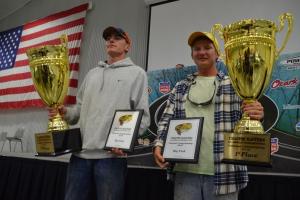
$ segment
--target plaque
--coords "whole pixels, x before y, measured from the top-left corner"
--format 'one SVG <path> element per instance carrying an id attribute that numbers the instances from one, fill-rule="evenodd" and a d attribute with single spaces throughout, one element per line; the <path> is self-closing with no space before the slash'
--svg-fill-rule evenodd
<path id="1" fill-rule="evenodd" d="M 163 152 L 163 156 L 167 162 L 172 162 L 193 163 L 197 163 L 199 158 L 200 146 L 202 134 L 203 124 L 204 118 L 203 117 L 199 118 L 195 118 L 175 119 L 170 119 L 169 124 L 167 131 L 167 138 L 166 136 Z"/>
<path id="2" fill-rule="evenodd" d="M 134 147 L 134 143 L 137 137 L 137 136 L 142 118 L 143 112 L 143 110 L 116 110 L 113 119 L 104 149 L 106 150 L 110 150 L 113 148 L 118 148 L 126 152 L 132 152 Z"/>

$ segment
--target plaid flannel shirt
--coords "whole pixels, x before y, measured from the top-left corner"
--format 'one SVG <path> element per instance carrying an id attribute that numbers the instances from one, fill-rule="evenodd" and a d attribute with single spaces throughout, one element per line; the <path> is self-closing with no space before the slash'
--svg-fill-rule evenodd
<path id="1" fill-rule="evenodd" d="M 248 178 L 247 167 L 242 165 L 225 164 L 221 163 L 224 153 L 224 133 L 232 132 L 236 123 L 241 117 L 242 114 L 240 110 L 241 100 L 235 93 L 230 81 L 229 77 L 220 72 L 217 76 L 219 83 L 215 99 L 215 112 L 214 114 L 215 128 L 213 149 L 214 153 L 214 165 L 215 171 L 214 178 L 215 190 L 216 194 L 226 194 L 238 191 L 247 186 Z M 158 135 L 154 146 L 162 146 L 166 137 L 169 119 L 177 119 L 186 117 L 184 106 L 189 86 L 194 82 L 194 75 L 190 75 L 184 80 L 177 83 L 171 92 L 165 109 L 161 118 L 158 124 Z"/>

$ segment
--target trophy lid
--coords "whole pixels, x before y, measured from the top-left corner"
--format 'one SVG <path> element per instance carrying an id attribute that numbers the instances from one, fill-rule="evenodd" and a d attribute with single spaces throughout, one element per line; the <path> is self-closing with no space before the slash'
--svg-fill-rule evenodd
<path id="1" fill-rule="evenodd" d="M 45 45 L 47 46 L 43 46 L 31 48 L 26 51 L 26 53 L 30 61 L 42 58 L 62 58 L 66 56 L 67 52 L 67 48 L 62 45 Z"/>
<path id="2" fill-rule="evenodd" d="M 246 36 L 261 36 L 265 37 L 274 38 L 276 30 L 276 26 L 274 22 L 268 20 L 260 19 L 245 19 L 230 24 L 224 27 L 224 39 L 227 40 L 234 38 Z"/>
<path id="3" fill-rule="evenodd" d="M 68 38 L 66 34 L 62 34 L 60 37 L 61 44 L 57 45 L 48 45 L 35 47 L 27 49 L 26 53 L 28 57 L 29 61 L 40 60 L 38 59 L 57 58 L 64 58 L 68 57 L 68 47 L 67 49 Z"/>

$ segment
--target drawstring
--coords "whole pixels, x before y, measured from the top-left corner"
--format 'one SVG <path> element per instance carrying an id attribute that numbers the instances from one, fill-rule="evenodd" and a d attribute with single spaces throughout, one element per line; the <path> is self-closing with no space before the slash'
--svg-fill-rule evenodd
<path id="1" fill-rule="evenodd" d="M 104 74 L 107 68 L 108 67 L 103 67 L 102 74 L 102 79 L 101 77 L 102 81 L 101 79 L 102 83 L 101 81 L 101 86 L 99 91 L 101 92 L 104 86 L 104 81 L 105 83 L 104 78 Z"/>

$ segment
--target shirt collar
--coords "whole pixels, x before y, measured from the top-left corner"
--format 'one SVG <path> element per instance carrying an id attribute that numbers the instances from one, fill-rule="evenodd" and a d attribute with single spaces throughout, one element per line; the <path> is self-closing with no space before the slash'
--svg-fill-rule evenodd
<path id="1" fill-rule="evenodd" d="M 187 76 L 187 78 L 188 82 L 192 83 L 192 81 L 193 83 L 197 75 L 197 73 L 194 73 Z M 220 71 L 219 71 L 216 77 L 218 81 L 219 81 L 223 80 L 225 76 L 224 72 Z"/>

